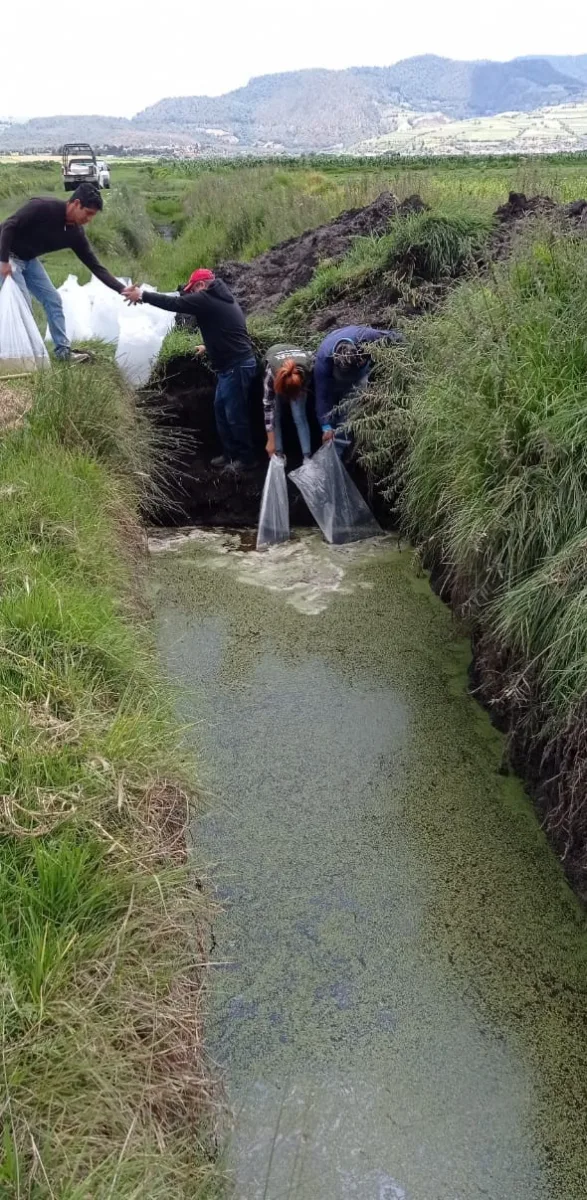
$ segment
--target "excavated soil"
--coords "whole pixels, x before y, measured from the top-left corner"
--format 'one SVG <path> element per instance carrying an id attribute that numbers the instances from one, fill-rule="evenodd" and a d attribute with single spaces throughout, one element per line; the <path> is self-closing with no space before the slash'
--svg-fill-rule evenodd
<path id="1" fill-rule="evenodd" d="M 488 256 L 491 261 L 501 260 L 508 257 L 511 252 L 513 241 L 527 224 L 534 221 L 547 219 L 554 225 L 581 226 L 587 229 L 587 200 L 580 199 L 564 205 L 558 205 L 551 198 L 544 196 L 527 197 L 524 193 L 511 192 L 506 203 L 498 208 L 495 213 L 496 225 L 489 243 Z"/>
<path id="2" fill-rule="evenodd" d="M 269 312 L 290 295 L 309 283 L 317 264 L 327 259 L 337 261 L 344 257 L 355 237 L 362 236 L 380 236 L 387 232 L 390 220 L 394 217 L 423 210 L 426 206 L 419 196 L 414 196 L 401 203 L 391 192 L 384 192 L 371 204 L 363 208 L 348 211 L 326 224 L 283 242 L 250 262 L 224 262 L 217 267 L 217 273 L 228 285 L 247 314 Z"/>
<path id="3" fill-rule="evenodd" d="M 422 266 L 409 257 L 397 260 L 389 271 L 350 284 L 327 306 L 309 317 L 307 327 L 309 332 L 321 333 L 350 324 L 369 324 L 375 327 L 393 327 L 398 318 L 411 319 L 434 309 L 445 297 L 454 280 L 454 276 L 435 281 L 427 278 Z M 582 225 L 587 229 L 587 200 L 579 200 L 567 205 L 558 205 L 547 197 L 538 196 L 530 198 L 521 193 L 510 193 L 507 203 L 496 210 L 495 227 L 489 239 L 485 253 L 475 266 L 482 270 L 491 262 L 507 258 L 511 252 L 513 243 L 529 221 L 548 218 L 551 223 Z M 418 196 L 407 202 L 410 211 L 418 211 L 425 207 Z"/>

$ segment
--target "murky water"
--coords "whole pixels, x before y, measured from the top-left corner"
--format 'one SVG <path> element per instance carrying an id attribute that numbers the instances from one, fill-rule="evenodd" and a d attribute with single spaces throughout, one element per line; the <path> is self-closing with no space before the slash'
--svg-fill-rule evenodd
<path id="1" fill-rule="evenodd" d="M 173 551 L 153 559 L 160 646 L 170 674 L 182 686 L 178 705 L 201 757 L 212 809 L 196 830 L 226 909 L 216 928 L 216 969 L 209 1042 L 226 1069 L 235 1119 L 230 1156 L 237 1200 L 581 1200 L 587 1193 L 586 924 L 517 781 L 502 774 L 503 741 L 465 690 L 469 651 L 446 609 L 393 542 L 330 549 L 313 534 L 261 556 L 239 550 L 239 539 L 212 534 L 172 541 Z"/>

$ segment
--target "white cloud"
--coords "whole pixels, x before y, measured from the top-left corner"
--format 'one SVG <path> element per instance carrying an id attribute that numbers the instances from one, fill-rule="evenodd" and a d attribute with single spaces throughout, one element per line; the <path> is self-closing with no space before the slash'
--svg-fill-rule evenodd
<path id="1" fill-rule="evenodd" d="M 405 0 L 404 4 L 381 0 L 333 3 L 328 0 L 299 0 L 287 7 L 258 0 L 220 0 L 217 4 L 192 0 L 94 0 L 93 4 L 69 4 L 56 9 L 44 0 L 30 0 L 3 13 L 1 26 L 0 115 L 39 116 L 61 113 L 98 113 L 128 116 L 165 96 L 221 93 L 244 84 L 253 75 L 311 67 L 343 68 L 352 65 L 385 65 L 414 54 L 435 53 L 451 57 L 507 59 L 521 54 L 558 54 L 587 52 L 587 7 L 583 0 L 571 0 L 555 9 L 545 0 L 496 0 L 480 10 L 468 0 Z"/>

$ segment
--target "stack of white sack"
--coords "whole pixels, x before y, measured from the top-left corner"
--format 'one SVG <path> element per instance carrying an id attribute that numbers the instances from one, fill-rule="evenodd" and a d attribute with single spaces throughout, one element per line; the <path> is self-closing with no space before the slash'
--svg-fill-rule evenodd
<path id="1" fill-rule="evenodd" d="M 121 295 L 109 288 L 94 276 L 88 284 L 80 286 L 76 275 L 71 274 L 59 289 L 63 305 L 68 339 L 73 343 L 95 339 L 116 345 L 116 360 L 127 381 L 135 386 L 142 386 L 148 379 L 152 365 L 158 354 L 165 337 L 174 324 L 175 314 L 149 305 L 129 306 Z M 143 284 L 144 290 L 155 291 L 151 284 Z M 119 282 L 127 286 L 131 280 L 120 278 Z M 51 340 L 48 328 L 45 340 Z"/>
<path id="2" fill-rule="evenodd" d="M 29 303 L 13 278 L 8 275 L 0 291 L 0 376 L 4 377 L 12 372 L 21 373 L 49 366 L 50 360 L 40 332 L 37 327 Z"/>
<path id="3" fill-rule="evenodd" d="M 127 307 L 121 295 L 108 287 L 95 277 L 85 286 L 91 302 L 91 313 L 92 337 L 111 344 L 117 344 L 119 337 L 119 322 Z M 131 282 L 127 279 L 120 278 L 119 282 L 126 286 Z"/>
<path id="4" fill-rule="evenodd" d="M 153 327 L 163 334 L 164 338 L 174 325 L 176 314 L 160 308 L 147 304 L 141 306 L 141 311 L 147 315 Z M 143 291 L 156 291 L 157 289 L 148 284 L 143 284 Z M 171 296 L 178 296 L 177 292 L 163 294 Z"/>
<path id="5" fill-rule="evenodd" d="M 119 318 L 125 307 L 123 299 L 119 294 L 107 287 L 94 276 L 87 285 L 80 285 L 76 275 L 71 273 L 58 290 L 62 300 L 67 336 L 70 342 L 76 343 L 93 339 L 97 339 L 110 343 L 117 344 L 119 335 Z M 52 341 L 48 326 L 44 337 L 47 342 Z M 120 282 L 126 285 L 129 281 L 121 278 Z"/>

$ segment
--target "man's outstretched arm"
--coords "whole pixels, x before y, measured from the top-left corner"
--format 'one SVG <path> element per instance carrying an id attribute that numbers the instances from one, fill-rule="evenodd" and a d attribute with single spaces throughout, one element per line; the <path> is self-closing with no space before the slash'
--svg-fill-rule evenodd
<path id="1" fill-rule="evenodd" d="M 168 295 L 134 286 L 123 289 L 123 294 L 128 301 L 133 304 L 144 302 L 168 311 L 189 315 L 198 320 L 199 297 L 192 295 L 183 296 L 178 294 Z"/>
<path id="2" fill-rule="evenodd" d="M 109 288 L 121 294 L 124 290 L 124 285 L 117 279 L 100 263 L 87 238 L 83 230 L 79 230 L 79 235 L 72 244 L 72 248 L 79 259 L 90 271 L 90 272 Z"/>

